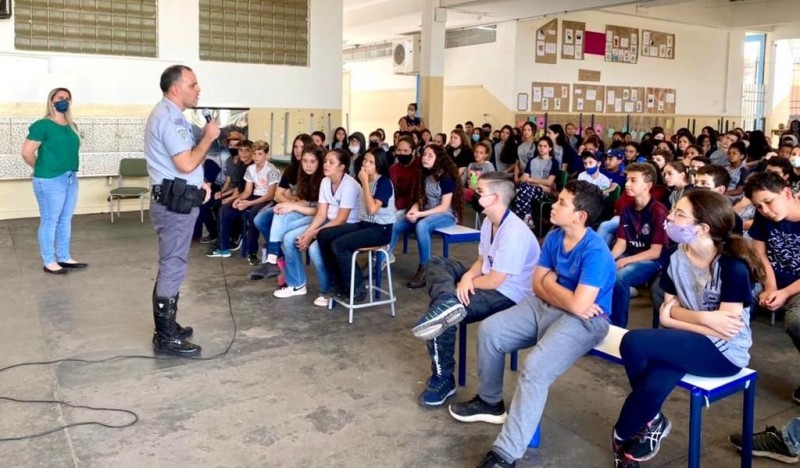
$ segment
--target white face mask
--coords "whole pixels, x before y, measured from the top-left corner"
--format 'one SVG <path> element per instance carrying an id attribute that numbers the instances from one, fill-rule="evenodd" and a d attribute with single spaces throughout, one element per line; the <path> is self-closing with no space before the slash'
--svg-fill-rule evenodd
<path id="1" fill-rule="evenodd" d="M 791 157 L 790 160 L 794 168 L 800 168 L 800 156 L 794 156 L 796 157 Z"/>
<path id="2" fill-rule="evenodd" d="M 350 145 L 349 148 L 350 152 L 354 154 L 358 154 L 360 150 L 360 146 L 358 145 Z"/>

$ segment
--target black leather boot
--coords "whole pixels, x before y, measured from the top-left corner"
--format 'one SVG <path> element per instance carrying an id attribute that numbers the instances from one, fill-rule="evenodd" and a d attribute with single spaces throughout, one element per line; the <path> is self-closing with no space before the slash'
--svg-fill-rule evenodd
<path id="1" fill-rule="evenodd" d="M 179 323 L 175 322 L 178 328 L 178 332 L 180 339 L 186 339 L 192 337 L 193 333 L 193 327 L 182 327 Z M 154 313 L 155 315 L 156 309 L 155 311 L 156 286 L 154 285 L 152 295 L 153 301 Z M 177 312 L 177 303 L 179 299 L 179 293 L 175 296 L 176 308 L 176 314 Z M 156 334 L 154 330 L 153 339 L 154 344 L 156 340 Z"/>
<path id="2" fill-rule="evenodd" d="M 418 269 L 412 279 L 407 283 L 407 287 L 411 289 L 416 289 L 425 287 L 426 283 L 426 266 L 421 264 L 418 267 Z"/>
<path id="3" fill-rule="evenodd" d="M 154 310 L 155 335 L 154 340 L 154 352 L 158 354 L 169 354 L 183 357 L 187 357 L 199 355 L 201 351 L 201 347 L 192 343 L 185 339 L 180 337 L 178 326 L 175 320 L 177 309 L 177 298 L 160 297 L 155 296 L 153 300 Z"/>

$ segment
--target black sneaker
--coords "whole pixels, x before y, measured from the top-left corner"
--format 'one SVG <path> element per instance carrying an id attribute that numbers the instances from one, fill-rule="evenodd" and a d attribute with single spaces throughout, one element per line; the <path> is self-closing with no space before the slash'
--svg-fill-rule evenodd
<path id="1" fill-rule="evenodd" d="M 753 434 L 753 456 L 760 457 L 764 457 L 786 463 L 798 463 L 798 456 L 792 453 L 784 441 L 782 433 L 773 426 L 767 426 L 765 431 Z M 742 445 L 742 438 L 741 434 L 729 435 L 729 440 L 737 449 L 741 451 Z"/>
<path id="2" fill-rule="evenodd" d="M 267 265 L 269 264 L 262 264 L 258 269 L 254 270 L 249 273 L 249 278 L 252 280 L 259 280 L 264 279 L 267 272 Z"/>
<path id="3" fill-rule="evenodd" d="M 478 468 L 513 468 L 516 466 L 516 462 L 512 462 L 510 463 L 506 461 L 495 452 L 493 450 L 488 452 L 478 465 Z"/>
<path id="4" fill-rule="evenodd" d="M 280 267 L 275 263 L 269 263 L 269 262 L 264 265 L 266 265 L 265 276 L 267 278 L 271 278 L 279 276 L 281 272 Z"/>
<path id="5" fill-rule="evenodd" d="M 507 417 L 503 400 L 493 405 L 481 399 L 479 395 L 475 395 L 471 400 L 464 402 L 449 404 L 449 412 L 454 419 L 463 422 L 485 422 L 493 424 L 503 424 Z"/>
<path id="6" fill-rule="evenodd" d="M 625 452 L 629 459 L 637 462 L 647 461 L 655 457 L 659 450 L 661 441 L 668 435 L 671 429 L 671 423 L 664 415 L 659 413 L 653 420 L 646 424 L 644 428 L 625 445 Z"/>
<path id="7" fill-rule="evenodd" d="M 797 387 L 794 391 L 792 397 L 794 401 L 798 404 L 800 404 L 800 387 Z"/>

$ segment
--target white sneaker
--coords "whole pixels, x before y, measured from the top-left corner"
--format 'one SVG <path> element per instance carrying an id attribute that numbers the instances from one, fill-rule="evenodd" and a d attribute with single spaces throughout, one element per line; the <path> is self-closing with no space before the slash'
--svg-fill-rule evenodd
<path id="1" fill-rule="evenodd" d="M 305 285 L 297 288 L 286 286 L 273 292 L 273 295 L 278 298 L 287 298 L 295 296 L 303 295 L 307 294 L 307 289 Z"/>
<path id="2" fill-rule="evenodd" d="M 315 306 L 324 307 L 328 307 L 329 303 L 329 299 L 324 295 L 320 294 L 314 301 L 313 303 Z"/>

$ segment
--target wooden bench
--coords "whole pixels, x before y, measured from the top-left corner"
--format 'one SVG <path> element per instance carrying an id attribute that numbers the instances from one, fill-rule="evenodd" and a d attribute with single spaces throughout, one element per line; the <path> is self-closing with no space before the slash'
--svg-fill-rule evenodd
<path id="1" fill-rule="evenodd" d="M 677 386 L 690 391 L 689 457 L 688 462 L 689 467 L 696 468 L 700 466 L 702 411 L 703 407 L 743 391 L 743 408 L 742 427 L 743 441 L 741 453 L 741 467 L 750 468 L 752 464 L 752 438 L 754 423 L 755 391 L 757 372 L 747 367 L 734 376 L 721 378 L 707 378 L 687 374 Z M 619 350 L 622 338 L 628 330 L 612 325 L 606 338 L 589 352 L 589 354 L 617 364 L 623 363 Z M 540 428 L 537 427 L 536 433 L 529 446 L 538 447 Z"/>

